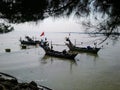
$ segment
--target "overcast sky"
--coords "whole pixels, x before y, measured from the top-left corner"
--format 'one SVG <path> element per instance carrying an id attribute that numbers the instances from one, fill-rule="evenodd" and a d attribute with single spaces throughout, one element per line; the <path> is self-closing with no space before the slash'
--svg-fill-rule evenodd
<path id="1" fill-rule="evenodd" d="M 31 22 L 29 23 L 25 23 L 14 25 L 15 29 L 18 30 L 38 30 L 48 32 L 84 32 L 81 30 L 83 30 L 81 25 L 77 23 L 77 21 L 73 18 L 54 18 L 56 19 L 50 18 L 46 18 L 48 19 L 45 19 L 42 21 L 35 23 Z"/>

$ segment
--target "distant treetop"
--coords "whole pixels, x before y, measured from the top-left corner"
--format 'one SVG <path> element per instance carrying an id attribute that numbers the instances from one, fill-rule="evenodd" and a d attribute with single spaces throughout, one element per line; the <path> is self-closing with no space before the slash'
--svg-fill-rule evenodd
<path id="1" fill-rule="evenodd" d="M 117 0 L 0 0 L 0 18 L 8 20 L 8 22 L 15 23 L 20 23 L 24 22 L 33 21 L 43 20 L 48 17 L 59 17 L 64 15 L 65 16 L 69 16 L 74 13 L 75 16 L 80 17 L 86 17 L 90 15 L 91 13 L 95 14 L 96 13 L 100 13 L 104 16 L 106 15 L 109 17 L 102 23 L 100 23 L 100 29 L 103 30 L 108 30 L 111 32 L 115 29 L 120 25 L 120 2 Z"/>

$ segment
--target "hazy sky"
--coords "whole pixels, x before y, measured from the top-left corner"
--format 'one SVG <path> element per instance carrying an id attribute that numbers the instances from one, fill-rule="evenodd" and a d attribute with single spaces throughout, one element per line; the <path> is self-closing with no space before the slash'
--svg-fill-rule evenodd
<path id="1" fill-rule="evenodd" d="M 49 17 L 49 18 L 42 20 L 44 21 L 33 22 L 29 22 L 28 24 L 28 22 L 15 25 L 14 26 L 16 30 L 38 30 L 46 32 L 83 32 L 85 31 L 85 27 L 87 26 L 82 26 L 81 22 L 83 21 L 85 22 L 89 22 L 90 20 L 91 24 L 95 25 L 96 23 L 96 26 L 99 22 L 104 21 L 104 18 L 101 18 L 101 15 L 98 15 L 97 20 L 95 20 L 93 15 L 89 16 L 91 17 L 84 18 L 86 17 L 82 18 L 75 18 L 75 17 L 71 15 L 69 18 L 62 17 L 58 18 L 53 18 Z"/>
<path id="2" fill-rule="evenodd" d="M 18 30 L 38 30 L 48 32 L 84 32 L 82 30 L 82 26 L 79 24 L 77 22 L 74 18 L 54 18 L 56 19 L 50 18 L 48 18 L 44 20 L 36 23 L 31 22 L 29 23 L 25 23 L 14 25 L 15 29 Z"/>

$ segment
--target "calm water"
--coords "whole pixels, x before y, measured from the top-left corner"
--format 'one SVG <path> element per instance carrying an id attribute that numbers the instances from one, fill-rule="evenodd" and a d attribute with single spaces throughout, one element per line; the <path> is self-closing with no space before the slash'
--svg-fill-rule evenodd
<path id="1" fill-rule="evenodd" d="M 47 86 L 55 90 L 120 90 L 120 54 L 119 56 L 120 50 L 119 51 L 120 46 L 120 42 L 118 39 L 117 43 L 113 42 L 109 40 L 103 43 L 104 48 L 100 50 L 97 55 L 83 53 L 79 53 L 75 59 L 75 60 L 62 59 L 58 58 L 44 56 L 45 53 L 43 49 L 39 47 L 38 48 L 34 47 L 30 48 L 32 49 L 22 50 L 20 48 L 20 44 L 19 39 L 21 36 L 23 40 L 25 35 L 28 35 L 33 36 L 37 39 L 41 39 L 40 35 L 41 31 L 28 31 L 30 30 L 23 31 L 17 30 L 6 34 L 1 34 L 0 37 L 0 71 L 3 72 L 10 74 L 16 77 L 21 81 L 29 81 L 33 80 L 40 84 Z M 69 49 L 64 45 L 65 39 L 65 37 L 68 36 L 68 33 L 49 33 L 45 32 L 45 35 L 48 39 L 48 41 L 59 45 L 54 45 L 54 49 L 57 50 L 61 51 L 64 49 Z M 96 40 L 99 42 L 99 37 L 93 38 L 95 37 L 89 37 L 89 36 L 85 34 L 71 33 L 70 39 L 75 43 L 75 39 L 77 45 L 84 41 L 83 46 L 92 45 L 93 45 L 93 41 Z M 5 53 L 4 49 L 6 48 L 10 48 L 11 49 L 11 53 Z M 108 41 L 108 45 L 106 44 Z"/>

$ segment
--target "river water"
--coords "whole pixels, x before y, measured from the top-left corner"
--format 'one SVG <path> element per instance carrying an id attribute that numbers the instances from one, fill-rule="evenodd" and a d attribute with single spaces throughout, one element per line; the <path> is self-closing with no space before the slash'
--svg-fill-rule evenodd
<path id="1" fill-rule="evenodd" d="M 53 43 L 53 49 L 61 51 L 64 49 L 68 50 L 67 46 L 64 45 L 66 35 L 67 36 L 69 36 L 69 33 L 61 32 L 45 32 L 45 36 L 41 37 L 40 38 L 41 31 L 37 30 L 38 31 L 27 30 L 23 30 L 23 31 L 19 30 L 15 30 L 15 31 L 5 34 L 1 34 L 0 37 L 0 71 L 14 76 L 18 78 L 21 82 L 35 81 L 39 84 L 47 86 L 55 90 L 120 90 L 120 54 L 119 56 L 120 50 L 119 51 L 120 45 L 120 41 L 114 42 L 110 40 L 105 41 L 103 44 L 98 46 L 99 47 L 103 46 L 103 47 L 98 53 L 98 55 L 96 55 L 85 53 L 78 53 L 78 54 L 75 58 L 75 60 L 64 59 L 52 57 L 45 56 L 45 54 L 44 50 L 40 47 L 30 47 L 30 49 L 22 50 L 21 51 L 19 39 L 21 37 L 23 40 L 25 35 L 29 35 L 30 36 L 35 38 L 33 39 L 39 39 L 47 37 L 48 41 Z M 101 42 L 99 40 L 100 37 L 90 37 L 86 34 L 76 33 L 72 33 L 71 32 L 70 37 L 73 43 L 76 43 L 76 45 L 86 46 L 89 45 L 94 46 L 93 43 L 95 41 Z M 10 47 L 11 51 L 12 52 L 6 54 L 5 49 Z M 83 44 L 80 43 L 83 42 Z"/>

